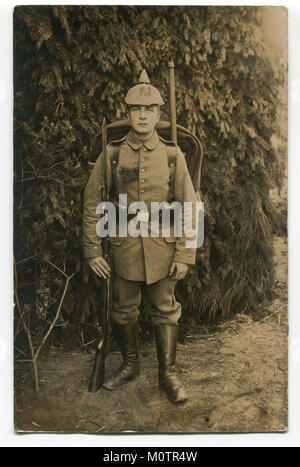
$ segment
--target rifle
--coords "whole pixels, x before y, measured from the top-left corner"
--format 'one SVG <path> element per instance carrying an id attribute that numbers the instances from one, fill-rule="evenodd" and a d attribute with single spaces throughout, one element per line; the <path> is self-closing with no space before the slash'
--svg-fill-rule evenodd
<path id="1" fill-rule="evenodd" d="M 169 90 L 170 112 L 170 119 L 171 141 L 177 144 L 177 133 L 176 112 L 176 108 L 175 85 L 175 78 L 174 69 L 175 67 L 174 62 L 170 61 L 168 64 L 169 74 Z M 199 140 L 198 142 L 200 147 L 201 152 L 195 172 L 193 178 L 193 184 L 195 191 L 196 196 L 196 200 L 200 202 L 201 201 L 200 190 L 201 171 L 203 152 L 202 146 Z"/>
<path id="2" fill-rule="evenodd" d="M 104 303 L 103 306 L 103 312 L 100 317 L 102 326 L 102 335 L 97 346 L 95 361 L 89 385 L 89 392 L 95 392 L 103 385 L 105 374 L 105 360 L 109 352 L 109 342 L 111 327 L 112 303 L 112 262 L 110 252 L 110 241 L 108 236 L 102 240 L 103 250 L 103 256 L 110 268 L 111 272 L 111 277 L 104 279 L 103 288 Z M 105 175 L 104 186 L 100 187 L 103 193 L 103 201 L 109 201 L 108 163 L 107 154 L 107 130 L 106 121 L 104 117 L 102 125 L 102 152 L 104 159 L 104 171 Z M 107 214 L 106 210 L 103 215 Z"/>

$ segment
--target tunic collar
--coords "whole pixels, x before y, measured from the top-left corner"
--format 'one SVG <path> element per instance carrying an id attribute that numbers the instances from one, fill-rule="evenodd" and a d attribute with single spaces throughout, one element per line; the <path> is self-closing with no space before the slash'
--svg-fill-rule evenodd
<path id="1" fill-rule="evenodd" d="M 126 141 L 132 149 L 137 150 L 139 150 L 143 145 L 149 150 L 153 150 L 158 146 L 159 142 L 159 137 L 155 129 L 153 133 L 146 141 L 142 141 L 136 137 L 132 131 L 130 130 L 126 137 Z"/>

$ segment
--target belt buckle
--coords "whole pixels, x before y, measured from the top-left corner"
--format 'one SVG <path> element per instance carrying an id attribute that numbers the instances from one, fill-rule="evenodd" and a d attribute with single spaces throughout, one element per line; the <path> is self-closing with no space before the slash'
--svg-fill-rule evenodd
<path id="1" fill-rule="evenodd" d="M 138 221 L 143 222 L 148 222 L 149 220 L 149 212 L 144 211 L 140 211 L 139 213 L 138 211 Z"/>

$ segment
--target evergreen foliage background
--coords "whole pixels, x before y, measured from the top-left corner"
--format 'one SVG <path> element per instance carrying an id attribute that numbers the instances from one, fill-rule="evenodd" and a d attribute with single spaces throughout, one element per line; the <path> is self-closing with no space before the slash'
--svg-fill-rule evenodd
<path id="1" fill-rule="evenodd" d="M 136 83 L 142 68 L 146 68 L 152 84 L 158 87 L 168 103 L 167 63 L 171 59 L 176 63 L 177 122 L 197 134 L 203 144 L 202 199 L 205 204 L 205 243 L 198 253 L 197 264 L 176 290 L 184 305 L 184 318 L 190 313 L 198 320 L 215 320 L 233 313 L 252 310 L 272 296 L 274 276 L 272 233 L 278 226 L 279 218 L 269 197 L 269 189 L 279 182 L 282 174 L 271 139 L 272 135 L 277 132 L 278 91 L 283 82 L 286 69 L 272 64 L 257 32 L 261 23 L 261 8 L 254 7 L 88 6 L 19 6 L 14 11 L 15 173 L 15 257 L 18 264 L 20 300 L 24 310 L 37 320 L 42 331 L 61 294 L 64 279 L 48 260 L 69 275 L 75 272 L 63 304 L 64 323 L 80 319 L 83 303 L 87 296 L 87 286 L 82 280 L 81 218 L 82 214 L 82 193 L 88 178 L 88 161 L 102 149 L 93 147 L 94 137 L 100 130 L 103 117 L 109 122 L 122 117 L 125 110 L 123 101 L 126 90 Z M 88 307 L 95 305 L 95 297 L 90 286 Z M 162 117 L 168 119 L 167 109 Z M 30 261 L 18 262 L 33 256 Z"/>

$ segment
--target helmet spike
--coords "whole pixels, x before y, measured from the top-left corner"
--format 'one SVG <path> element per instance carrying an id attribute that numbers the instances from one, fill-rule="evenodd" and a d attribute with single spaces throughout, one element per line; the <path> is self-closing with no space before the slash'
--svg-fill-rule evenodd
<path id="1" fill-rule="evenodd" d="M 145 69 L 142 70 L 139 80 L 139 83 L 149 84 L 150 82 L 149 78 L 148 77 L 147 73 Z"/>

